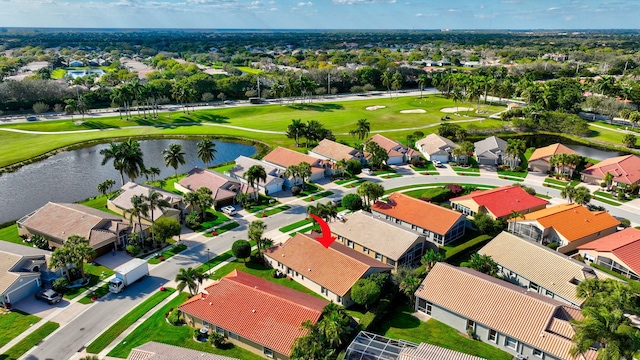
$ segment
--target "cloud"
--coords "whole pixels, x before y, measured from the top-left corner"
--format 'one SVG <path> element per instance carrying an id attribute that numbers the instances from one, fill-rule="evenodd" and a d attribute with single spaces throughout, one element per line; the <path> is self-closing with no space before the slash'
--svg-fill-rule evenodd
<path id="1" fill-rule="evenodd" d="M 396 3 L 396 0 L 333 0 L 331 1 L 335 4 L 342 5 L 351 5 L 370 4 L 389 4 Z"/>
<path id="2" fill-rule="evenodd" d="M 309 1 L 310 2 L 300 2 L 296 5 L 299 7 L 309 6 L 313 6 L 313 3 Z"/>
<path id="3" fill-rule="evenodd" d="M 422 17 L 424 15 L 422 13 L 418 13 L 414 16 L 418 17 Z"/>
<path id="4" fill-rule="evenodd" d="M 548 11 L 555 11 L 561 9 L 558 7 L 551 7 L 546 9 Z"/>

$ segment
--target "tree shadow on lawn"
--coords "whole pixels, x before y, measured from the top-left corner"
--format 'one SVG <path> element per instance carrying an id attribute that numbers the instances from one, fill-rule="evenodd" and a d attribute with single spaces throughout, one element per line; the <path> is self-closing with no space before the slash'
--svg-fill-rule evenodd
<path id="1" fill-rule="evenodd" d="M 121 127 L 113 125 L 109 125 L 99 121 L 86 121 L 82 123 L 82 126 L 89 129 L 118 129 Z"/>
<path id="2" fill-rule="evenodd" d="M 418 328 L 421 324 L 421 320 L 411 314 L 415 311 L 405 302 L 401 303 L 396 301 L 396 306 L 391 308 L 394 309 L 388 313 L 383 321 L 379 323 L 374 327 L 377 332 L 381 334 L 387 333 L 391 328 L 406 329 L 411 329 Z"/>
<path id="3" fill-rule="evenodd" d="M 336 110 L 342 110 L 345 108 L 339 104 L 295 104 L 289 106 L 291 109 L 305 111 L 328 112 Z"/>

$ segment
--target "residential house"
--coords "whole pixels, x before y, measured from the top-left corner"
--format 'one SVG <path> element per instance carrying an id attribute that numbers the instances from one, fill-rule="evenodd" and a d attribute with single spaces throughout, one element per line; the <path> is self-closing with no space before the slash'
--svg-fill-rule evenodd
<path id="1" fill-rule="evenodd" d="M 478 164 L 489 165 L 499 165 L 507 160 L 506 149 L 507 143 L 506 141 L 495 136 L 490 137 L 474 143 L 475 148 L 474 153 Z"/>
<path id="2" fill-rule="evenodd" d="M 340 221 L 331 223 L 331 231 L 340 243 L 366 255 L 394 267 L 394 271 L 401 265 L 411 266 L 418 262 L 429 246 L 436 248 L 432 244 L 427 242 L 425 236 L 414 232 L 400 226 L 375 217 L 367 212 L 359 211 L 346 216 Z"/>
<path id="3" fill-rule="evenodd" d="M 202 293 L 191 298 L 178 307 L 183 312 L 187 325 L 198 328 L 206 328 L 210 331 L 222 334 L 232 343 L 262 356 L 277 359 L 288 359 L 295 339 L 305 334 L 305 330 L 301 329 L 301 324 L 307 320 L 314 324 L 320 319 L 322 311 L 328 302 L 318 298 L 243 272 L 235 270 L 205 289 L 206 293 Z"/>
<path id="4" fill-rule="evenodd" d="M 633 154 L 606 159 L 582 171 L 581 176 L 582 181 L 591 184 L 600 185 L 607 173 L 611 173 L 613 176 L 613 185 L 615 186 L 622 185 L 623 186 L 640 183 L 640 157 Z"/>
<path id="5" fill-rule="evenodd" d="M 585 244 L 578 247 L 579 254 L 584 258 L 585 262 L 594 263 L 600 265 L 636 281 L 640 281 L 640 230 L 633 228 L 628 228 Z"/>
<path id="6" fill-rule="evenodd" d="M 171 218 L 180 221 L 182 211 L 184 204 L 182 196 L 149 186 L 138 184 L 133 182 L 129 182 L 122 186 L 120 194 L 115 198 L 111 200 L 107 200 L 107 208 L 125 217 L 129 218 L 133 205 L 131 200 L 133 196 L 147 196 L 152 189 L 161 194 L 161 198 L 169 203 L 169 207 L 161 209 L 157 207 L 153 209 L 153 220 L 150 208 L 147 215 L 142 217 L 141 221 L 147 224 L 151 224 L 151 222 L 162 218 Z M 133 220 L 137 221 L 137 217 Z"/>
<path id="7" fill-rule="evenodd" d="M 309 155 L 325 160 L 328 160 L 334 163 L 341 160 L 349 161 L 350 160 L 357 160 L 362 163 L 366 161 L 364 153 L 361 151 L 346 145 L 327 139 L 322 139 L 320 143 L 309 152 Z"/>
<path id="8" fill-rule="evenodd" d="M 47 262 L 49 259 L 50 252 L 38 249 L 21 246 L 22 250 L 16 253 L 0 250 L 0 304 L 4 307 L 9 307 L 14 304 L 27 297 L 32 296 L 39 290 L 42 285 L 42 281 L 41 274 L 55 274 L 47 269 Z"/>
<path id="9" fill-rule="evenodd" d="M 371 213 L 376 217 L 381 218 L 414 231 L 425 236 L 427 240 L 441 246 L 446 245 L 464 236 L 466 224 L 466 217 L 458 212 L 422 200 L 416 199 L 401 193 L 392 193 L 386 201 L 376 201 L 371 207 Z"/>
<path id="10" fill-rule="evenodd" d="M 238 359 L 186 348 L 150 341 L 132 349 L 127 358 L 127 360 L 173 360 L 177 359 L 184 360 L 236 360 Z"/>
<path id="11" fill-rule="evenodd" d="M 511 232 L 528 240 L 540 242 L 544 245 L 553 242 L 559 243 L 557 250 L 562 253 L 567 253 L 575 250 L 579 246 L 604 236 L 615 232 L 620 222 L 615 218 L 605 211 L 592 212 L 580 204 L 570 203 L 556 205 L 551 207 L 526 214 L 522 217 L 509 220 L 508 228 Z"/>
<path id="12" fill-rule="evenodd" d="M 613 277 L 604 272 L 586 265 L 565 255 L 541 245 L 521 238 L 508 232 L 504 231 L 479 250 L 478 254 L 490 256 L 499 265 L 499 274 L 503 279 L 525 288 L 532 292 L 541 294 L 576 307 L 581 307 L 585 299 L 576 296 L 578 283 L 590 278 L 603 279 L 613 279 Z"/>
<path id="13" fill-rule="evenodd" d="M 531 170 L 534 171 L 546 173 L 552 170 L 553 167 L 550 163 L 550 159 L 553 155 L 562 154 L 578 155 L 579 154 L 567 146 L 557 143 L 548 146 L 536 149 L 531 156 L 528 161 L 528 165 Z M 573 165 L 566 165 L 565 168 L 570 169 L 568 168 L 574 169 Z"/>
<path id="14" fill-rule="evenodd" d="M 327 249 L 315 238 L 321 234 L 314 233 L 308 234 L 299 233 L 283 243 L 265 250 L 264 255 L 266 261 L 274 268 L 279 270 L 297 282 L 328 299 L 344 306 L 349 306 L 353 304 L 350 293 L 351 288 L 360 279 L 379 272 L 389 272 L 392 267 L 344 245 L 334 242 Z"/>
<path id="15" fill-rule="evenodd" d="M 23 217 L 17 222 L 19 234 L 29 236 L 38 234 L 44 237 L 49 241 L 49 245 L 56 248 L 61 247 L 68 238 L 73 235 L 78 235 L 88 239 L 89 243 L 99 256 L 118 248 L 123 248 L 127 244 L 129 235 L 132 231 L 141 232 L 136 222 L 132 228 L 128 220 L 122 217 L 78 204 L 58 203 L 50 202 L 37 210 Z M 143 224 L 143 231 L 147 230 L 148 226 Z"/>
<path id="16" fill-rule="evenodd" d="M 379 134 L 375 134 L 364 143 L 372 141 L 377 143 L 381 147 L 386 150 L 389 157 L 387 161 L 387 165 L 395 165 L 409 163 L 412 159 L 420 157 L 420 153 L 417 151 L 396 141 L 387 138 Z"/>
<path id="17" fill-rule="evenodd" d="M 308 181 L 313 182 L 323 179 L 326 175 L 330 174 L 331 162 L 307 155 L 282 147 L 278 147 L 263 157 L 262 161 L 278 167 L 282 170 L 283 174 L 290 165 L 298 165 L 303 162 L 310 163 L 312 174 Z M 301 183 L 301 179 L 292 179 L 292 180 L 285 178 L 285 185 L 290 186 L 296 185 Z"/>
<path id="18" fill-rule="evenodd" d="M 226 175 L 213 171 L 196 167 L 189 172 L 186 177 L 174 184 L 175 189 L 183 193 L 194 192 L 202 187 L 206 187 L 212 191 L 212 197 L 217 207 L 234 204 L 238 194 L 243 193 L 249 194 L 253 196 L 257 196 L 257 190 L 245 183 Z"/>
<path id="19" fill-rule="evenodd" d="M 398 357 L 398 360 L 440 360 L 444 359 L 449 360 L 485 360 L 482 358 L 452 350 L 426 343 L 420 343 L 417 347 L 413 348 L 405 347 Z"/>
<path id="20" fill-rule="evenodd" d="M 229 176 L 233 179 L 237 180 L 245 184 L 248 184 L 245 178 L 247 170 L 255 165 L 262 166 L 265 170 L 267 177 L 264 183 L 261 179 L 256 185 L 261 193 L 266 194 L 275 194 L 283 190 L 285 186 L 285 180 L 284 171 L 279 167 L 251 158 L 243 156 L 239 156 L 235 161 L 235 166 L 229 170 Z"/>
<path id="21" fill-rule="evenodd" d="M 572 339 L 575 334 L 570 321 L 581 319 L 582 315 L 579 309 L 531 291 L 525 291 L 520 287 L 468 268 L 458 268 L 440 261 L 431 270 L 416 292 L 416 310 L 463 333 L 472 332 L 478 340 L 490 344 L 519 358 L 555 360 L 595 359 L 595 351 L 591 351 L 584 357 L 574 357 L 569 353 L 573 345 Z"/>
<path id="22" fill-rule="evenodd" d="M 416 147 L 428 161 L 439 161 L 443 163 L 448 163 L 452 158 L 452 153 L 454 149 L 459 148 L 459 146 L 449 139 L 436 134 L 428 134 L 425 138 L 421 139 L 416 142 Z"/>
<path id="23" fill-rule="evenodd" d="M 514 211 L 524 214 L 546 208 L 548 201 L 528 193 L 521 187 L 515 185 L 492 189 L 475 191 L 470 194 L 450 199 L 452 209 L 457 210 L 468 216 L 474 217 L 478 213 L 486 214 L 495 220 L 500 219 L 506 219 L 510 217 Z"/>

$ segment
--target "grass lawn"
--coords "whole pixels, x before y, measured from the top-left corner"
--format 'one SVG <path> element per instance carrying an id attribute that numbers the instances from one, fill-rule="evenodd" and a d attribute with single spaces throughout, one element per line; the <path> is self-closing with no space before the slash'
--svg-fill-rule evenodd
<path id="1" fill-rule="evenodd" d="M 148 260 L 149 265 L 150 264 L 157 264 L 161 262 L 160 257 L 161 257 L 165 260 L 166 260 L 175 255 L 187 249 L 187 246 L 183 244 L 179 244 L 174 246 L 173 246 L 159 254 L 159 256 L 154 257 Z"/>
<path id="2" fill-rule="evenodd" d="M 310 202 L 332 195 L 333 193 L 333 192 L 328 190 L 318 193 L 317 193 L 310 197 L 304 199 L 305 202 Z"/>
<path id="3" fill-rule="evenodd" d="M 547 195 L 536 193 L 536 196 L 539 197 L 543 199 L 548 199 L 546 200 L 552 199 L 552 197 Z"/>
<path id="4" fill-rule="evenodd" d="M 410 165 L 414 170 L 419 172 L 424 171 L 433 171 L 437 170 L 435 166 L 432 162 L 426 162 L 425 166 L 422 167 Z"/>
<path id="5" fill-rule="evenodd" d="M 492 236 L 485 234 L 480 234 L 473 231 L 467 230 L 464 237 L 450 244 L 441 247 L 445 252 L 445 256 L 448 262 L 459 262 L 460 258 L 465 258 L 473 253 L 487 242 L 493 238 Z"/>
<path id="6" fill-rule="evenodd" d="M 97 354 L 103 350 L 123 332 L 154 307 L 173 293 L 176 290 L 171 288 L 166 288 L 165 292 L 159 291 L 155 293 L 128 313 L 105 331 L 86 348 L 87 352 Z"/>
<path id="7" fill-rule="evenodd" d="M 169 309 L 178 307 L 188 299 L 188 293 L 182 293 L 146 320 L 130 334 L 107 355 L 120 358 L 126 358 L 132 349 L 149 341 L 153 341 L 164 343 L 196 350 L 240 359 L 253 360 L 260 360 L 264 358 L 238 347 L 232 346 L 228 349 L 223 350 L 215 348 L 208 343 L 200 343 L 193 340 L 193 329 L 188 326 L 173 326 L 166 322 L 164 315 Z"/>
<path id="8" fill-rule="evenodd" d="M 301 220 L 283 227 L 279 228 L 279 231 L 285 233 L 296 229 L 301 227 L 305 225 L 311 224 L 313 221 L 309 219 L 305 219 Z"/>
<path id="9" fill-rule="evenodd" d="M 5 353 L 0 356 L 0 360 L 14 360 L 19 358 L 39 343 L 46 337 L 54 331 L 59 328 L 59 324 L 52 322 L 47 322 L 42 326 L 29 335 L 12 347 Z"/>
<path id="10" fill-rule="evenodd" d="M 596 200 L 602 202 L 606 204 L 614 206 L 618 206 L 623 205 L 619 202 L 616 202 L 602 197 L 595 196 L 591 199 Z"/>
<path id="11" fill-rule="evenodd" d="M 270 216 L 290 209 L 291 207 L 288 205 L 283 205 L 263 212 L 266 216 Z"/>
<path id="12" fill-rule="evenodd" d="M 500 175 L 513 177 L 520 178 L 524 178 L 527 176 L 528 172 L 529 171 L 523 171 L 517 172 L 519 171 L 502 170 L 498 170 L 497 173 Z"/>
<path id="13" fill-rule="evenodd" d="M 544 179 L 544 183 L 549 183 L 555 185 L 557 185 L 563 187 L 567 186 L 569 183 L 570 182 L 560 180 L 558 179 L 547 177 Z"/>
<path id="14" fill-rule="evenodd" d="M 73 299 L 81 294 L 101 281 L 114 274 L 114 271 L 110 269 L 100 265 L 93 265 L 84 263 L 84 268 L 85 274 L 90 277 L 89 283 L 85 286 L 68 289 L 66 293 L 63 296 L 64 298 L 69 300 Z"/>
<path id="15" fill-rule="evenodd" d="M 17 225 L 16 223 L 0 229 L 0 240 L 31 247 L 30 244 L 24 242 L 22 238 L 18 234 L 18 230 Z"/>
<path id="16" fill-rule="evenodd" d="M 431 199 L 440 195 L 447 192 L 448 190 L 441 187 L 432 187 L 434 188 L 422 189 L 412 190 L 404 192 L 404 194 L 415 198 L 427 198 Z"/>
<path id="17" fill-rule="evenodd" d="M 465 335 L 460 334 L 457 330 L 433 319 L 424 322 L 411 315 L 415 311 L 407 305 L 393 307 L 389 312 L 384 321 L 379 324 L 376 332 L 390 338 L 406 340 L 411 342 L 418 343 L 424 342 L 487 359 L 496 360 L 511 360 L 513 356 L 489 344 L 484 343 L 480 341 L 470 339 Z"/>
<path id="18" fill-rule="evenodd" d="M 388 174 L 380 175 L 380 177 L 386 179 L 402 177 L 403 176 L 402 174 L 392 173 L 386 173 Z"/>
<path id="19" fill-rule="evenodd" d="M 4 346 L 17 336 L 26 330 L 31 326 L 41 320 L 39 317 L 21 312 L 22 311 L 13 310 L 9 313 L 0 315 L 0 347 Z"/>
<path id="20" fill-rule="evenodd" d="M 230 219 L 224 214 L 220 212 L 216 211 L 212 209 L 208 209 L 206 212 L 206 221 L 201 223 L 201 225 L 193 231 L 197 232 L 201 232 L 212 228 L 225 222 Z"/>
<path id="21" fill-rule="evenodd" d="M 165 179 L 162 179 L 151 182 L 147 182 L 147 184 L 160 188 L 166 191 L 182 195 L 182 192 L 175 189 L 174 185 L 176 182 L 181 180 L 187 176 L 186 172 L 185 174 L 179 174 L 177 179 L 174 174 Z"/>
<path id="22" fill-rule="evenodd" d="M 314 194 L 323 190 L 322 188 L 314 184 L 310 183 L 304 183 L 304 188 L 296 197 L 300 198 L 308 196 Z"/>
<path id="23" fill-rule="evenodd" d="M 469 157 L 469 162 L 468 166 L 462 166 L 456 165 L 458 166 L 451 165 L 452 170 L 456 171 L 457 172 L 469 172 L 467 173 L 474 172 L 478 172 L 479 174 L 479 166 L 476 159 L 472 157 Z"/>
<path id="24" fill-rule="evenodd" d="M 255 213 L 263 210 L 267 208 L 272 207 L 280 203 L 274 198 L 266 197 L 263 195 L 259 195 L 259 198 L 258 203 L 250 202 L 244 209 L 251 213 Z"/>
<path id="25" fill-rule="evenodd" d="M 108 197 L 104 195 L 101 195 L 94 198 L 87 199 L 86 201 L 80 202 L 80 204 L 99 210 L 115 215 L 121 216 L 121 214 L 119 214 L 107 208 L 107 201 Z"/>
<path id="26" fill-rule="evenodd" d="M 481 176 L 480 173 L 472 172 L 464 172 L 466 173 L 461 172 L 457 172 L 458 175 L 461 176 L 468 176 L 477 177 Z"/>
<path id="27" fill-rule="evenodd" d="M 428 183 L 426 184 L 416 184 L 403 186 L 386 190 L 385 190 L 384 194 L 388 195 L 395 192 L 403 190 L 421 188 L 430 187 L 428 188 L 435 187 L 441 187 L 450 183 Z M 487 185 L 479 184 L 458 184 L 464 187 L 474 187 L 484 189 L 496 188 L 496 186 Z"/>
<path id="28" fill-rule="evenodd" d="M 109 285 L 108 283 L 101 286 L 87 295 L 80 299 L 78 302 L 84 304 L 89 304 L 93 302 L 95 300 L 91 299 L 95 296 L 98 299 L 108 294 L 109 292 Z"/>
<path id="29" fill-rule="evenodd" d="M 263 70 L 259 69 L 257 69 L 245 66 L 238 66 L 237 69 L 243 72 L 251 74 L 258 74 L 263 73 Z"/>
<path id="30" fill-rule="evenodd" d="M 352 178 L 337 180 L 336 179 L 335 184 L 340 185 L 342 185 L 346 183 L 351 182 L 356 180 L 363 181 L 363 180 L 356 177 L 350 177 Z"/>
<path id="31" fill-rule="evenodd" d="M 425 175 L 440 175 L 440 173 L 436 171 L 427 171 L 423 173 L 420 174 Z"/>
<path id="32" fill-rule="evenodd" d="M 357 181 L 346 185 L 344 186 L 348 188 L 353 188 L 357 187 L 361 185 L 368 180 L 362 179 L 361 179 Z"/>
<path id="33" fill-rule="evenodd" d="M 320 229 L 319 225 L 315 224 L 311 224 L 297 231 L 293 232 L 288 235 L 293 236 L 298 233 L 307 233 L 311 231 L 312 230 L 320 231 Z"/>
<path id="34" fill-rule="evenodd" d="M 617 196 L 615 196 L 608 192 L 605 192 L 597 190 L 593 194 L 597 196 L 623 203 L 632 200 L 632 198 L 618 199 Z"/>
<path id="35" fill-rule="evenodd" d="M 225 165 L 219 166 L 212 169 L 212 170 L 223 174 L 228 171 L 235 166 L 235 162 L 232 162 L 232 163 Z"/>
<path id="36" fill-rule="evenodd" d="M 218 236 L 219 235 L 222 234 L 228 231 L 238 227 L 240 226 L 239 223 L 234 221 L 234 222 L 229 223 L 219 227 L 214 230 Z M 206 237 L 213 237 L 213 232 L 208 232 L 203 235 Z"/>

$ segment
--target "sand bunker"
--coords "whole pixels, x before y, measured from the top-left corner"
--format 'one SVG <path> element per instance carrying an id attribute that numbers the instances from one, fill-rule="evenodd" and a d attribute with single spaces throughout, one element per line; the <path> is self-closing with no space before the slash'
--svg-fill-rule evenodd
<path id="1" fill-rule="evenodd" d="M 411 109 L 407 110 L 402 110 L 399 112 L 403 114 L 416 113 L 426 113 L 426 110 L 422 109 Z"/>
<path id="2" fill-rule="evenodd" d="M 386 106 L 368 106 L 370 107 L 366 107 L 366 110 L 370 111 L 374 111 L 380 109 L 386 108 Z"/>
<path id="3" fill-rule="evenodd" d="M 439 110 L 444 113 L 448 113 L 465 112 L 473 110 L 473 108 L 461 107 L 455 108 L 457 107 L 452 107 L 448 108 L 443 108 Z"/>

